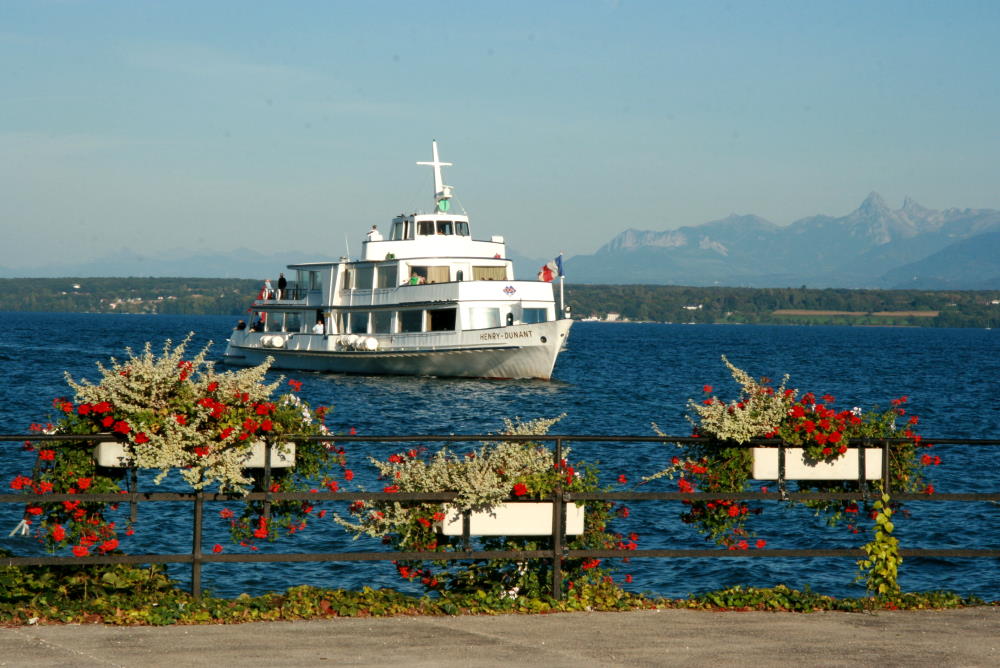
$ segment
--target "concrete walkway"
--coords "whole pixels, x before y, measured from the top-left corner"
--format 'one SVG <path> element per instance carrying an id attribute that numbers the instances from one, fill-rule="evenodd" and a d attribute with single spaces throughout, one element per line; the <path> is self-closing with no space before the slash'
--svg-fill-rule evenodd
<path id="1" fill-rule="evenodd" d="M 221 626 L 122 627 L 96 625 L 34 626 L 0 629 L 0 665 L 24 667 L 61 666 L 131 666 L 177 668 L 244 666 L 318 666 L 329 665 L 415 667 L 524 666 L 570 667 L 591 666 L 799 666 L 1000 666 L 1000 607 L 962 610 L 862 613 L 813 613 L 809 614 L 672 610 L 613 613 L 440 617 L 409 617 L 261 623 Z"/>

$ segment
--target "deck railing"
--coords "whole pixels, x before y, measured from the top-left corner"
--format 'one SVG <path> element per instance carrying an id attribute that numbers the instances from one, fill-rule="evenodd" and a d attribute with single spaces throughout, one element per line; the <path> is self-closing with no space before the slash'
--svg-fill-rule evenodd
<path id="1" fill-rule="evenodd" d="M 326 562 L 415 560 L 444 561 L 483 559 L 551 559 L 551 589 L 554 599 L 562 598 L 562 558 L 778 558 L 799 557 L 860 558 L 866 555 L 860 547 L 833 549 L 785 549 L 725 550 L 717 548 L 697 549 L 576 550 L 567 548 L 564 527 L 566 505 L 579 501 L 602 500 L 617 501 L 778 500 L 866 500 L 871 493 L 865 483 L 856 490 L 843 492 L 789 492 L 784 475 L 784 451 L 788 446 L 777 439 L 754 439 L 741 447 L 772 446 L 779 447 L 779 470 L 776 490 L 729 493 L 710 492 L 610 492 L 568 493 L 558 489 L 552 494 L 553 514 L 551 548 L 528 551 L 469 550 L 450 552 L 423 551 L 327 552 L 222 554 L 202 551 L 202 535 L 206 504 L 238 500 L 261 501 L 266 505 L 285 500 L 319 501 L 450 501 L 456 493 L 317 492 L 226 494 L 197 491 L 185 493 L 132 491 L 127 493 L 84 494 L 88 502 L 131 503 L 133 518 L 137 503 L 185 502 L 192 503 L 191 552 L 164 554 L 114 554 L 80 557 L 0 557 L 0 564 L 17 566 L 101 564 L 153 564 L 186 563 L 191 565 L 191 591 L 194 596 L 202 595 L 202 565 L 209 563 Z M 465 443 L 494 441 L 551 443 L 554 465 L 561 461 L 566 444 L 589 442 L 612 443 L 709 443 L 705 438 L 679 437 L 560 435 L 530 436 L 489 435 L 408 435 L 400 436 L 336 436 L 337 443 Z M 893 492 L 888 469 L 888 446 L 906 439 L 864 439 L 849 442 L 849 446 L 861 446 L 859 468 L 863 476 L 865 448 L 882 448 L 882 486 L 895 501 L 938 502 L 1000 502 L 1000 492 L 915 494 Z M 1000 549 L 967 548 L 900 548 L 901 557 L 954 558 L 1000 558 Z M 81 494 L 2 493 L 0 503 L 24 504 L 83 500 Z M 47 441 L 100 441 L 114 438 L 109 434 L 85 435 L 0 435 L 0 442 Z M 927 438 L 936 444 L 990 447 L 1000 446 L 999 439 Z M 329 437 L 283 437 L 283 441 L 329 440 Z M 268 456 L 263 480 L 269 480 L 270 470 Z M 719 446 L 732 447 L 731 443 L 716 442 Z"/>

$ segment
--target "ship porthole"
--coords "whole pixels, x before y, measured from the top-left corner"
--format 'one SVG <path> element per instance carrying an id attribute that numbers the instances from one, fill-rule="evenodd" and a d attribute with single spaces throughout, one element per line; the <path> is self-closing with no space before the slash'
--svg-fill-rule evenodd
<path id="1" fill-rule="evenodd" d="M 540 339 L 543 344 L 547 342 L 547 337 L 543 336 Z"/>

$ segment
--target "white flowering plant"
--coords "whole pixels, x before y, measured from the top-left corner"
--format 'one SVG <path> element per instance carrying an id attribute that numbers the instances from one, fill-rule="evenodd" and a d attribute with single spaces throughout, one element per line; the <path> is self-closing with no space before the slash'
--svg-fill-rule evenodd
<path id="1" fill-rule="evenodd" d="M 549 500 L 558 487 L 569 492 L 598 491 L 597 472 L 591 466 L 576 470 L 565 458 L 555 463 L 552 450 L 537 442 L 495 441 L 463 454 L 444 448 L 430 455 L 423 447 L 392 454 L 385 460 L 370 458 L 384 482 L 383 493 L 455 492 L 457 496 L 447 504 L 460 511 L 490 511 L 508 500 Z M 542 596 L 550 589 L 550 559 L 517 560 L 472 560 L 468 562 L 400 560 L 394 563 L 401 578 L 420 581 L 427 591 L 455 592 L 474 591 L 501 597 Z M 446 514 L 445 502 L 380 500 L 372 502 L 355 501 L 349 508 L 351 517 L 336 517 L 339 523 L 357 536 L 365 535 L 377 538 L 401 552 L 422 551 L 451 552 L 466 549 L 462 536 L 444 536 L 437 531 Z M 612 504 L 601 501 L 587 501 L 584 534 L 569 538 L 569 549 L 635 549 L 637 536 L 626 539 L 608 532 L 613 510 Z M 566 560 L 563 566 L 564 584 L 569 588 L 609 583 L 610 571 L 597 559 Z M 506 537 L 479 537 L 482 550 L 541 550 L 552 543 L 549 537 Z M 504 435 L 544 435 L 562 416 L 552 419 L 504 420 Z"/>
<path id="2" fill-rule="evenodd" d="M 312 409 L 296 395 L 302 383 L 288 380 L 291 392 L 273 397 L 285 379 L 264 382 L 271 361 L 239 371 L 218 372 L 207 356 L 211 343 L 190 359 L 185 355 L 191 334 L 175 347 L 169 339 L 158 356 L 148 342 L 140 355 L 126 348 L 126 360 L 112 359 L 109 367 L 98 363 L 101 379 L 95 383 L 66 377 L 75 394 L 73 400 L 60 398 L 52 402 L 62 417 L 46 429 L 49 433 L 83 435 L 110 432 L 123 448 L 122 466 L 158 470 L 153 481 L 159 484 L 174 470 L 194 489 L 212 488 L 239 496 L 262 487 L 262 476 L 252 474 L 245 466 L 254 443 L 273 444 L 272 459 L 289 452 L 289 436 L 329 436 L 331 440 L 297 441 L 294 469 L 272 469 L 269 492 L 300 491 L 310 481 L 329 475 L 333 466 L 344 466 L 344 452 L 333 443 L 323 422 L 327 408 Z M 124 468 L 103 468 L 94 463 L 93 442 L 65 441 L 26 446 L 36 452 L 36 463 L 31 476 L 17 476 L 11 486 L 41 493 L 81 493 L 80 502 L 29 504 L 22 527 L 36 522 L 36 535 L 53 550 L 71 546 L 75 555 L 84 556 L 94 549 L 103 554 L 118 548 L 116 524 L 106 519 L 109 504 L 86 501 L 86 492 L 123 492 Z M 221 516 L 228 519 L 235 539 L 276 538 L 282 528 L 292 532 L 303 529 L 313 505 L 300 502 L 272 503 L 266 511 L 260 502 L 247 503 L 240 518 L 227 508 Z"/>

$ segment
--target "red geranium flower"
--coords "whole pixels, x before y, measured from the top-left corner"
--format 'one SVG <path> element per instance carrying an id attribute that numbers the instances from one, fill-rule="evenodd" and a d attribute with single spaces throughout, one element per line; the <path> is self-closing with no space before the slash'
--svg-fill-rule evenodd
<path id="1" fill-rule="evenodd" d="M 528 493 L 529 489 L 524 483 L 516 483 L 513 488 L 513 493 L 517 496 L 522 496 Z"/>

